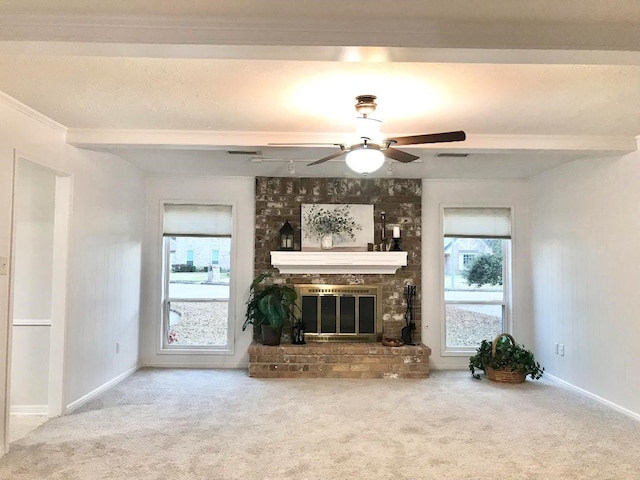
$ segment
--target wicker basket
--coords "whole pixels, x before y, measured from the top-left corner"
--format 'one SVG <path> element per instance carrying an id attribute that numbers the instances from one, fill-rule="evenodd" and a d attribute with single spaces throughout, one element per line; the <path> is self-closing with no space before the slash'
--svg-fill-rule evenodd
<path id="1" fill-rule="evenodd" d="M 485 366 L 485 372 L 488 378 L 493 381 L 508 383 L 523 383 L 526 378 L 526 373 L 518 372 L 508 369 L 498 370 Z M 492 343 L 492 357 L 495 357 L 497 343 L 502 336 L 509 338 L 512 343 L 516 345 L 514 338 L 510 334 L 502 333 L 495 337 Z"/>

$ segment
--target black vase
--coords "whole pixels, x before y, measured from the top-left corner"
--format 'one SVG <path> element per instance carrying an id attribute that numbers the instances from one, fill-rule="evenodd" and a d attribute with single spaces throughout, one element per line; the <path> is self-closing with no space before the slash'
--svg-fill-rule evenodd
<path id="1" fill-rule="evenodd" d="M 277 328 L 266 324 L 261 324 L 262 337 L 262 341 L 263 345 L 271 346 L 275 346 L 280 345 L 281 342 L 282 326 Z"/>

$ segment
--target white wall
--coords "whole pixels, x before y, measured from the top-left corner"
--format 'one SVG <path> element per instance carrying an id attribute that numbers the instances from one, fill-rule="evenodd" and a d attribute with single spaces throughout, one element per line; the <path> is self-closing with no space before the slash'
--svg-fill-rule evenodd
<path id="1" fill-rule="evenodd" d="M 67 381 L 67 405 L 73 402 L 138 365 L 141 265 L 145 218 L 144 213 L 145 183 L 142 173 L 130 164 L 108 154 L 73 149 L 75 160 L 73 182 L 73 203 L 70 260 L 70 298 L 68 315 L 66 367 Z M 116 353 L 116 342 L 120 342 L 120 353 Z"/>
<path id="2" fill-rule="evenodd" d="M 17 164 L 14 220 L 13 319 L 12 358 L 11 367 L 11 411 L 23 411 L 35 408 L 41 413 L 47 411 L 48 399 L 49 363 L 52 311 L 52 290 L 55 192 L 56 178 L 53 172 L 26 160 L 19 160 Z"/>
<path id="3" fill-rule="evenodd" d="M 11 410 L 20 413 L 35 413 L 46 416 L 48 409 L 48 395 L 50 340 L 51 326 L 18 326 L 14 325 L 12 337 L 12 353 L 10 402 Z M 37 406 L 37 412 L 30 411 Z"/>
<path id="4" fill-rule="evenodd" d="M 65 144 L 65 130 L 0 92 L 0 257 L 10 257 L 14 150 L 18 150 L 37 163 L 72 176 L 72 191 L 71 234 L 67 331 L 66 386 L 66 399 L 69 404 L 137 365 L 138 349 L 138 326 L 141 249 L 144 225 L 144 177 L 133 166 L 109 154 L 79 150 Z M 0 275 L 0 396 L 0 453 L 5 450 L 6 426 L 4 421 L 8 409 L 7 386 L 10 276 Z M 115 340 L 123 341 L 122 353 L 115 355 Z"/>
<path id="5" fill-rule="evenodd" d="M 443 280 L 442 276 L 443 238 L 441 218 L 441 210 L 443 206 L 505 206 L 513 208 L 512 243 L 512 330 L 517 342 L 530 347 L 532 343 L 532 322 L 530 294 L 529 241 L 529 195 L 527 182 L 515 180 L 507 181 L 423 180 L 422 211 L 422 280 L 423 284 L 422 303 L 423 343 L 432 349 L 430 363 L 433 368 L 467 368 L 469 354 L 443 355 L 442 336 L 444 321 Z"/>
<path id="6" fill-rule="evenodd" d="M 17 187 L 15 197 L 16 207 L 14 222 L 16 226 L 14 239 L 15 243 L 14 262 L 14 284 L 13 313 L 14 319 L 51 319 L 51 296 L 52 286 L 55 192 L 55 177 L 54 173 L 35 164 L 23 160 L 18 162 Z"/>
<path id="7" fill-rule="evenodd" d="M 150 176 L 147 181 L 147 222 L 143 271 L 143 296 L 140 352 L 142 366 L 163 366 L 226 367 L 231 368 L 246 367 L 248 363 L 247 349 L 251 341 L 251 330 L 241 331 L 244 320 L 245 303 L 253 276 L 254 253 L 255 181 L 254 177 L 176 176 Z M 161 221 L 161 201 L 174 201 L 233 204 L 235 208 L 235 235 L 232 248 L 235 252 L 235 266 L 232 262 L 232 283 L 235 282 L 235 300 L 230 305 L 235 351 L 227 353 L 191 354 L 160 353 L 160 329 L 162 300 L 161 295 L 162 280 L 161 263 L 162 256 Z M 231 290 L 233 296 L 234 288 L 233 284 Z"/>
<path id="8" fill-rule="evenodd" d="M 531 181 L 531 235 L 536 353 L 548 372 L 571 384 L 640 415 L 640 378 L 637 373 L 640 362 L 640 296 L 638 289 L 640 274 L 640 154 L 636 152 L 622 158 L 579 161 L 539 176 Z M 565 356 L 554 354 L 554 343 L 565 344 Z"/>

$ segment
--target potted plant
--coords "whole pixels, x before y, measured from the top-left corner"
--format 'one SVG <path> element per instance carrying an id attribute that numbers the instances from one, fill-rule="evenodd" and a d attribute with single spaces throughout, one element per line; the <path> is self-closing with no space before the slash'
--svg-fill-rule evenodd
<path id="1" fill-rule="evenodd" d="M 272 283 L 267 285 L 261 283 L 266 279 L 272 277 L 271 273 L 260 273 L 253 281 L 250 287 L 250 293 L 247 305 L 243 332 L 250 323 L 257 327 L 260 326 L 262 331 L 262 344 L 267 345 L 279 345 L 282 331 L 285 320 L 296 321 L 295 312 L 297 295 L 294 289 L 286 285 Z"/>
<path id="2" fill-rule="evenodd" d="M 535 361 L 533 353 L 516 343 L 511 335 L 502 332 L 493 341 L 483 340 L 475 355 L 469 358 L 469 368 L 474 378 L 480 379 L 480 375 L 475 373 L 476 369 L 484 370 L 490 380 L 511 383 L 523 383 L 528 375 L 535 380 L 542 378 L 544 370 L 539 363 Z"/>

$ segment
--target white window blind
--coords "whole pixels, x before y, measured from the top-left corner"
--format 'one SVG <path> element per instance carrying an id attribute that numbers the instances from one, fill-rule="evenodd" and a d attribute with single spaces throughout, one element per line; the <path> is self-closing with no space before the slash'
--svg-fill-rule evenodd
<path id="1" fill-rule="evenodd" d="M 163 232 L 163 236 L 232 236 L 232 210 L 231 206 L 223 205 L 202 205 L 180 204 L 165 204 L 164 209 Z"/>
<path id="2" fill-rule="evenodd" d="M 444 233 L 445 237 L 469 238 L 502 238 L 506 239 L 511 238 L 511 212 L 510 208 L 478 208 L 477 207 L 444 208 Z"/>

